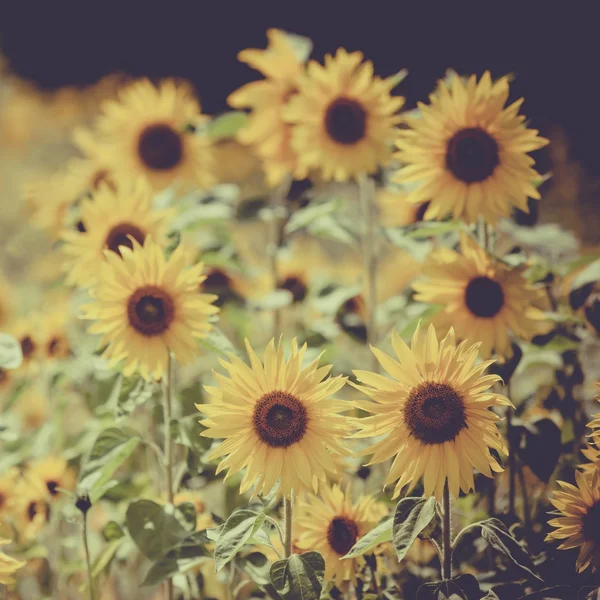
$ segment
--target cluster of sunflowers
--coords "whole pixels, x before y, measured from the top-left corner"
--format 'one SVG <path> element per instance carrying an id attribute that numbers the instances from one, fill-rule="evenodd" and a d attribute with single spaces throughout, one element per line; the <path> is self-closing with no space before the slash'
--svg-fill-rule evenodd
<path id="1" fill-rule="evenodd" d="M 446 74 L 424 104 L 403 113 L 404 98 L 395 94 L 407 73 L 381 78 L 361 53 L 339 50 L 322 63 L 309 59 L 310 41 L 278 30 L 268 30 L 268 49 L 245 49 L 238 57 L 265 77 L 233 92 L 227 101 L 234 110 L 212 119 L 204 115 L 190 85 L 174 80 L 103 84 L 82 107 L 68 145 L 58 123 L 53 135 L 68 147 L 36 177 L 25 167 L 16 222 L 6 229 L 0 296 L 0 440 L 0 520 L 9 555 L 0 554 L 0 581 L 14 598 L 316 599 L 575 598 L 600 593 L 600 413 L 588 424 L 600 368 L 600 257 L 579 252 L 578 240 L 555 225 L 535 225 L 531 215 L 549 178 L 536 172 L 531 154 L 549 143 L 519 115 L 522 99 L 508 104 L 510 79 Z M 32 136 L 8 121 L 24 145 Z"/>

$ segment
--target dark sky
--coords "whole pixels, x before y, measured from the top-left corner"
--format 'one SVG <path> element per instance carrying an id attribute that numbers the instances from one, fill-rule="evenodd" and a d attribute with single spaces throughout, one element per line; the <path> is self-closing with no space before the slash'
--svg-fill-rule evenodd
<path id="1" fill-rule="evenodd" d="M 546 133 L 553 124 L 563 125 L 571 138 L 573 154 L 594 174 L 600 175 L 600 154 L 597 149 L 599 101 L 598 78 L 600 51 L 598 20 L 593 8 L 575 13 L 570 3 L 530 2 L 489 1 L 485 2 L 375 2 L 363 0 L 309 3 L 298 0 L 273 4 L 253 2 L 168 2 L 162 0 L 156 9 L 149 3 L 79 3 L 77 10 L 56 2 L 6 2 L 14 8 L 0 10 L 0 43 L 14 70 L 48 88 L 69 84 L 86 84 L 113 70 L 136 75 L 187 77 L 196 85 L 206 112 L 215 113 L 226 109 L 226 94 L 257 75 L 236 60 L 237 52 L 246 47 L 265 47 L 265 29 L 276 26 L 314 39 L 313 57 L 318 59 L 342 45 L 350 50 L 360 50 L 375 63 L 376 73 L 386 76 L 406 67 L 410 75 L 397 91 L 408 97 L 409 106 L 424 98 L 448 66 L 464 74 L 480 74 L 488 67 L 494 76 L 515 72 L 514 96 L 527 98 L 523 110 L 534 126 Z M 591 3 L 573 4 L 593 7 Z"/>

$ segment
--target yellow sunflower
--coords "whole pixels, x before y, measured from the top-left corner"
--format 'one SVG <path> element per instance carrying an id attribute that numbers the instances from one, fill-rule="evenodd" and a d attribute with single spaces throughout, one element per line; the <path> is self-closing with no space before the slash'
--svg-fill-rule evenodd
<path id="1" fill-rule="evenodd" d="M 325 481 L 327 474 L 336 474 L 334 456 L 348 454 L 341 441 L 349 433 L 349 423 L 340 413 L 351 408 L 349 403 L 330 398 L 345 385 L 345 378 L 338 376 L 324 379 L 332 367 L 318 367 L 318 358 L 302 369 L 302 364 L 307 348 L 306 344 L 299 349 L 295 338 L 292 342 L 290 358 L 286 360 L 281 342 L 277 347 L 273 339 L 268 345 L 262 362 L 246 340 L 246 347 L 251 363 L 250 367 L 232 354 L 229 362 L 222 361 L 230 376 L 215 375 L 219 387 L 206 387 L 211 404 L 195 405 L 207 418 L 200 422 L 208 428 L 201 435 L 212 438 L 226 438 L 209 455 L 210 460 L 223 457 L 216 472 L 227 470 L 227 477 L 246 470 L 240 487 L 241 494 L 254 485 L 254 493 L 268 493 L 279 479 L 279 492 L 287 497 L 302 490 L 317 490 L 319 481 Z"/>
<path id="2" fill-rule="evenodd" d="M 67 462 L 64 458 L 56 456 L 48 456 L 48 457 L 37 459 L 31 462 L 28 466 L 24 477 L 42 481 L 46 489 L 50 500 L 56 500 L 60 494 L 60 489 L 71 491 L 75 490 L 76 478 L 74 470 L 69 467 Z"/>
<path id="3" fill-rule="evenodd" d="M 43 394 L 36 386 L 30 386 L 19 395 L 12 409 L 15 414 L 19 416 L 22 427 L 27 431 L 37 430 L 40 427 L 48 420 L 50 409 L 49 403 L 47 395 Z"/>
<path id="4" fill-rule="evenodd" d="M 13 502 L 15 491 L 15 487 L 19 474 L 18 469 L 14 468 L 11 468 L 0 477 L 0 518 L 9 511 Z"/>
<path id="5" fill-rule="evenodd" d="M 106 260 L 101 264 L 98 283 L 91 292 L 94 302 L 83 307 L 83 318 L 97 321 L 89 328 L 90 333 L 102 334 L 101 345 L 107 345 L 103 355 L 110 360 L 110 367 L 124 361 L 124 373 L 127 377 L 137 371 L 146 379 L 160 379 L 166 370 L 170 351 L 180 363 L 189 363 L 197 353 L 197 340 L 205 336 L 211 328 L 209 317 L 219 311 L 211 303 L 217 298 L 213 295 L 198 293 L 198 287 L 203 282 L 202 264 L 188 265 L 181 245 L 166 259 L 162 249 L 148 236 L 142 246 L 134 238 L 133 249 L 120 245 L 121 256 L 109 250 L 105 251 Z"/>
<path id="6" fill-rule="evenodd" d="M 369 465 L 395 457 L 386 481 L 386 486 L 395 482 L 394 498 L 407 486 L 411 490 L 423 476 L 425 496 L 433 495 L 441 499 L 446 480 L 453 496 L 458 497 L 459 489 L 466 493 L 474 487 L 473 466 L 485 476 L 492 477 L 492 471 L 501 472 L 502 468 L 490 452 L 490 447 L 504 454 L 508 451 L 495 423 L 500 418 L 489 408 L 500 406 L 513 406 L 507 398 L 488 391 L 501 377 L 482 373 L 495 361 L 486 361 L 476 365 L 480 345 L 464 341 L 457 347 L 453 329 L 440 343 L 432 324 L 426 331 L 419 325 L 414 333 L 410 349 L 395 331 L 392 336 L 392 345 L 400 363 L 376 348 L 371 348 L 379 362 L 392 379 L 366 371 L 354 371 L 360 385 L 354 386 L 373 399 L 358 405 L 372 415 L 356 421 L 360 430 L 354 437 L 385 436 L 362 453 L 372 455 Z"/>
<path id="7" fill-rule="evenodd" d="M 319 496 L 309 495 L 298 504 L 298 513 L 295 520 L 298 539 L 296 544 L 301 551 L 314 550 L 320 552 L 325 560 L 325 579 L 332 581 L 339 587 L 345 580 L 355 583 L 361 568 L 365 563 L 364 558 L 343 559 L 358 540 L 372 529 L 388 511 L 385 505 L 371 496 L 363 496 L 353 502 L 348 490 L 344 490 L 338 485 L 322 487 Z"/>
<path id="8" fill-rule="evenodd" d="M 48 501 L 48 497 L 47 490 L 42 480 L 29 475 L 30 476 L 20 478 L 15 487 L 15 494 L 11 509 L 11 513 L 16 520 L 15 524 L 20 535 L 25 540 L 30 540 L 35 538 L 48 521 L 50 516 L 50 507 Z"/>
<path id="9" fill-rule="evenodd" d="M 324 180 L 346 181 L 364 174 L 372 174 L 382 165 L 389 161 L 391 154 L 390 147 L 396 135 L 396 126 L 401 118 L 396 114 L 405 101 L 402 97 L 392 97 L 390 93 L 397 83 L 397 78 L 382 79 L 373 75 L 373 64 L 369 61 L 363 62 L 363 55 L 359 52 L 349 53 L 340 47 L 335 56 L 327 55 L 323 66 L 314 61 L 309 61 L 306 74 L 298 80 L 298 93 L 292 97 L 284 113 L 284 118 L 293 124 L 291 143 L 298 155 L 300 178 L 305 176 L 310 169 L 319 169 Z"/>
<path id="10" fill-rule="evenodd" d="M 27 562 L 15 559 L 0 551 L 0 584 L 5 585 L 10 585 L 15 582 L 14 573 L 25 565 Z M 11 540 L 7 539 L 0 539 L 0 547 L 11 543 Z"/>
<path id="11" fill-rule="evenodd" d="M 70 198 L 63 193 L 62 182 L 62 174 L 57 173 L 49 176 L 43 176 L 26 182 L 23 188 L 23 198 L 30 214 L 30 221 L 33 226 L 53 236 L 58 235 L 63 228 L 69 224 L 69 214 L 75 202 L 75 198 Z"/>
<path id="12" fill-rule="evenodd" d="M 538 136 L 538 131 L 525 127 L 525 117 L 518 114 L 523 98 L 504 108 L 509 92 L 508 78 L 504 77 L 493 83 L 489 72 L 485 72 L 478 83 L 474 75 L 465 80 L 457 76 L 439 82 L 435 93 L 431 95 L 429 105 L 419 103 L 420 114 L 406 118 L 410 128 L 399 131 L 396 157 L 403 165 L 394 178 L 397 183 L 418 184 L 408 195 L 407 200 L 417 204 L 432 201 L 424 214 L 426 219 L 442 218 L 449 214 L 473 223 L 480 216 L 493 225 L 500 217 L 509 216 L 513 205 L 528 213 L 527 198 L 541 198 L 535 186 L 540 177 L 533 167 L 535 162 L 527 153 L 543 147 L 549 141 Z"/>
<path id="13" fill-rule="evenodd" d="M 80 216 L 84 231 L 77 231 L 70 229 L 63 231 L 62 238 L 65 242 L 62 252 L 66 255 L 65 268 L 67 272 L 66 281 L 69 285 L 88 287 L 95 284 L 99 275 L 97 266 L 104 261 L 104 254 L 107 249 L 120 256 L 122 247 L 132 248 L 133 239 L 142 245 L 147 236 L 151 236 L 159 244 L 164 244 L 168 221 L 172 213 L 169 209 L 156 209 L 152 207 L 152 191 L 144 180 L 139 178 L 133 181 L 120 181 L 116 192 L 106 185 L 96 192 L 92 198 L 84 200 L 81 204 Z"/>
<path id="14" fill-rule="evenodd" d="M 596 468 L 592 473 L 586 474 L 576 471 L 575 476 L 577 486 L 561 481 L 557 482 L 561 489 L 554 492 L 551 502 L 560 512 L 560 517 L 549 520 L 548 524 L 557 529 L 548 534 L 546 540 L 564 540 L 558 548 L 564 550 L 580 547 L 576 565 L 578 573 L 583 571 L 591 565 L 593 571 L 600 568 L 600 469 Z"/>
<path id="15" fill-rule="evenodd" d="M 285 177 L 295 171 L 297 166 L 297 156 L 290 144 L 290 125 L 283 120 L 283 112 L 290 99 L 298 90 L 298 81 L 304 70 L 304 65 L 286 33 L 276 29 L 268 29 L 267 34 L 269 44 L 267 50 L 247 49 L 239 53 L 238 59 L 264 74 L 265 80 L 248 83 L 231 94 L 227 100 L 231 107 L 252 109 L 247 125 L 238 134 L 239 141 L 253 146 L 257 155 L 262 159 L 268 185 L 273 186 L 280 184 Z"/>
<path id="16" fill-rule="evenodd" d="M 404 227 L 422 221 L 430 202 L 416 204 L 407 202 L 408 192 L 403 190 L 396 190 L 388 188 L 380 188 L 376 191 L 375 200 L 378 210 L 379 221 L 382 226 L 387 227 Z"/>
<path id="17" fill-rule="evenodd" d="M 107 186 L 112 190 L 116 190 L 116 180 L 108 166 L 95 156 L 81 157 L 72 158 L 68 163 L 65 171 L 62 176 L 62 189 L 64 196 L 74 202 L 81 199 L 86 196 L 94 194 L 102 187 Z"/>
<path id="18" fill-rule="evenodd" d="M 28 317 L 21 317 L 16 320 L 7 328 L 8 332 L 18 340 L 21 346 L 23 361 L 20 369 L 26 369 L 34 365 L 42 355 L 41 350 L 40 330 L 39 326 L 42 321 L 39 314 L 35 313 Z"/>
<path id="19" fill-rule="evenodd" d="M 528 283 L 524 275 L 525 267 L 510 267 L 504 263 L 496 260 L 479 247 L 472 238 L 464 235 L 461 240 L 461 253 L 446 249 L 434 252 L 429 263 L 423 267 L 423 274 L 429 279 L 413 283 L 417 301 L 442 305 L 442 309 L 434 316 L 433 321 L 438 329 L 443 332 L 453 326 L 459 339 L 478 340 L 481 344 L 481 355 L 487 359 L 493 352 L 502 357 L 509 357 L 512 353 L 509 333 L 520 339 L 529 340 L 535 335 L 547 332 L 552 325 L 546 318 L 542 308 L 546 308 L 547 299 L 543 289 Z"/>
<path id="20" fill-rule="evenodd" d="M 155 190 L 161 190 L 176 183 L 185 189 L 192 187 L 208 187 L 214 183 L 213 170 L 213 157 L 208 137 L 188 132 L 188 127 L 201 125 L 208 118 L 200 112 L 199 103 L 193 95 L 189 85 L 178 84 L 172 80 L 165 80 L 157 87 L 145 79 L 133 83 L 120 91 L 118 100 L 105 102 L 103 112 L 96 122 L 98 141 L 96 149 L 98 156 L 117 176 L 122 175 L 126 178 L 145 176 Z"/>

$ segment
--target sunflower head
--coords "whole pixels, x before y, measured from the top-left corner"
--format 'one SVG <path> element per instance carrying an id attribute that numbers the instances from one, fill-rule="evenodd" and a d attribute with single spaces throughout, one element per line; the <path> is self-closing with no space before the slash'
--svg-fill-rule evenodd
<path id="1" fill-rule="evenodd" d="M 600 469 L 597 467 L 588 473 L 575 472 L 576 486 L 565 482 L 559 481 L 560 490 L 554 492 L 551 502 L 559 512 L 559 517 L 549 520 L 549 525 L 557 529 L 548 534 L 547 539 L 563 540 L 558 549 L 566 550 L 573 548 L 580 548 L 577 564 L 577 571 L 581 572 L 590 566 L 596 571 L 600 566 Z"/>
<path id="2" fill-rule="evenodd" d="M 324 67 L 315 61 L 309 61 L 306 73 L 298 81 L 298 93 L 292 97 L 283 115 L 293 126 L 291 137 L 292 148 L 298 153 L 299 168 L 302 172 L 298 177 L 305 177 L 308 170 L 319 169 L 324 180 L 344 181 L 373 173 L 390 159 L 390 145 L 395 136 L 400 117 L 396 114 L 403 104 L 404 98 L 391 96 L 391 89 L 397 84 L 394 78 L 382 79 L 373 75 L 373 64 L 369 61 L 363 62 L 363 55 L 359 52 L 349 53 L 340 48 L 334 56 L 326 55 Z"/>
<path id="3" fill-rule="evenodd" d="M 453 326 L 459 339 L 476 339 L 481 342 L 481 355 L 487 358 L 494 352 L 501 357 L 506 358 L 512 355 L 511 333 L 518 339 L 529 340 L 534 336 L 548 331 L 552 325 L 546 318 L 544 312 L 548 301 L 543 289 L 527 282 L 524 267 L 511 267 L 495 259 L 477 245 L 473 239 L 463 234 L 460 253 L 445 249 L 434 252 L 422 272 L 428 278 L 413 284 L 417 300 L 442 306 L 432 319 L 439 330 L 446 331 Z"/>
<path id="4" fill-rule="evenodd" d="M 228 370 L 229 378 L 215 373 L 218 387 L 206 387 L 211 403 L 196 406 L 206 417 L 201 423 L 207 427 L 202 436 L 226 439 L 210 453 L 210 459 L 222 458 L 217 471 L 227 470 L 227 477 L 244 470 L 240 493 L 254 486 L 255 493 L 268 493 L 279 480 L 279 492 L 289 498 L 292 491 L 316 490 L 320 481 L 338 471 L 333 457 L 348 454 L 342 442 L 349 432 L 349 423 L 340 413 L 351 408 L 348 403 L 331 399 L 332 395 L 344 386 L 345 377 L 325 378 L 331 367 L 318 367 L 318 358 L 306 366 L 302 366 L 307 347 L 298 348 L 296 340 L 292 340 L 290 357 L 286 360 L 281 342 L 277 345 L 271 340 L 261 361 L 247 341 L 246 346 L 250 361 L 250 367 L 232 354 L 229 362 L 222 361 L 222 365 Z"/>
<path id="5" fill-rule="evenodd" d="M 25 477 L 43 482 L 49 500 L 52 501 L 59 499 L 61 488 L 72 492 L 75 488 L 76 480 L 74 471 L 69 467 L 67 462 L 64 458 L 56 456 L 49 456 L 44 458 L 33 460 L 28 467 Z"/>
<path id="6" fill-rule="evenodd" d="M 47 489 L 43 480 L 33 476 L 31 475 L 20 477 L 15 486 L 15 495 L 13 505 L 11 511 L 16 520 L 17 529 L 22 539 L 29 540 L 35 538 L 48 521 L 50 517 L 50 506 L 48 500 Z"/>
<path id="7" fill-rule="evenodd" d="M 316 550 L 324 556 L 326 566 L 325 579 L 334 581 L 338 587 L 346 581 L 356 582 L 357 576 L 365 562 L 363 557 L 348 559 L 343 558 L 360 538 L 370 531 L 387 512 L 385 505 L 377 501 L 371 496 L 363 496 L 353 501 L 349 489 L 344 490 L 338 485 L 322 487 L 319 495 L 306 495 L 299 503 L 296 529 L 298 537 L 296 544 L 301 551 Z"/>
<path id="8" fill-rule="evenodd" d="M 414 184 L 414 189 L 407 195 L 407 201 L 417 204 L 430 202 L 425 213 L 425 219 L 442 218 L 449 214 L 472 223 L 480 217 L 493 224 L 501 217 L 509 217 L 513 206 L 528 212 L 527 198 L 539 199 L 540 195 L 535 186 L 540 176 L 533 168 L 534 160 L 527 154 L 546 145 L 549 140 L 539 137 L 537 131 L 526 127 L 525 117 L 518 114 L 523 98 L 505 108 L 509 92 L 508 78 L 504 77 L 493 83 L 489 72 L 485 72 L 479 82 L 474 75 L 465 80 L 455 75 L 439 82 L 436 90 L 430 97 L 430 105 L 419 103 L 420 115 L 407 117 L 408 128 L 399 132 L 397 142 L 398 151 L 396 156 L 403 165 L 394 178 L 395 182 Z"/>
<path id="9" fill-rule="evenodd" d="M 379 221 L 383 227 L 403 227 L 417 223 L 423 220 L 426 212 L 429 206 L 429 202 L 425 202 L 420 204 L 414 204 L 407 201 L 408 192 L 403 190 L 397 190 L 385 188 L 379 188 L 376 193 L 375 200 L 378 209 L 379 217 Z"/>
<path id="10" fill-rule="evenodd" d="M 471 344 L 466 341 L 457 346 L 452 328 L 440 342 L 432 324 L 426 331 L 418 325 L 409 348 L 395 331 L 391 339 L 397 360 L 375 348 L 371 348 L 379 362 L 392 379 L 366 371 L 354 371 L 359 383 L 356 387 L 373 400 L 359 404 L 370 416 L 356 421 L 360 431 L 354 437 L 385 436 L 363 452 L 372 456 L 370 464 L 378 463 L 394 457 L 385 485 L 395 483 L 394 498 L 407 486 L 412 489 L 422 477 L 426 496 L 434 495 L 440 499 L 447 480 L 451 494 L 457 497 L 460 489 L 467 492 L 474 488 L 473 467 L 488 477 L 502 469 L 490 452 L 490 448 L 506 454 L 506 446 L 496 426 L 499 417 L 489 409 L 496 406 L 512 406 L 508 398 L 488 391 L 500 378 L 496 375 L 482 375 L 493 360 L 476 364 L 480 344 Z"/>
<path id="11" fill-rule="evenodd" d="M 102 334 L 101 345 L 106 346 L 104 356 L 109 359 L 111 367 L 124 361 L 124 373 L 127 377 L 137 371 L 146 379 L 160 379 L 165 373 L 170 351 L 180 363 L 189 363 L 198 352 L 197 340 L 206 336 L 211 327 L 210 319 L 219 309 L 212 304 L 217 296 L 199 293 L 198 288 L 204 279 L 202 264 L 188 265 L 186 255 L 181 245 L 166 259 L 163 249 L 147 236 L 142 247 L 137 240 L 132 239 L 132 248 L 120 245 L 120 255 L 105 249 L 106 260 L 100 265 L 99 281 L 91 292 L 94 301 L 83 308 L 83 317 L 95 321 L 90 327 L 90 333 Z"/>

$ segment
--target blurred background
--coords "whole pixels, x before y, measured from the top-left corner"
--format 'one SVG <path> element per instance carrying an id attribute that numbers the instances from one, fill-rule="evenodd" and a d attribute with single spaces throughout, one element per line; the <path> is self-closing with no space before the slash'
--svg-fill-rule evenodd
<path id="1" fill-rule="evenodd" d="M 449 5 L 435 2 L 407 3 L 281 3 L 271 6 L 261 3 L 162 3 L 155 8 L 145 4 L 143 10 L 132 3 L 113 8 L 108 4 L 61 5 L 24 2 L 3 8 L 0 20 L 0 46 L 4 59 L 0 88 L 1 182 L 5 209 L 12 194 L 9 177 L 16 185 L 18 166 L 25 164 L 30 174 L 62 163 L 71 125 L 91 117 L 99 101 L 111 95 L 123 76 L 180 77 L 190 80 L 196 88 L 206 113 L 217 114 L 226 110 L 226 96 L 241 84 L 256 78 L 256 73 L 236 59 L 237 52 L 246 47 L 266 47 L 265 29 L 275 26 L 313 39 L 313 57 L 318 60 L 339 46 L 361 51 L 374 62 L 376 72 L 384 77 L 406 67 L 410 74 L 397 91 L 407 97 L 409 109 L 425 98 L 448 67 L 462 74 L 481 74 L 488 68 L 494 77 L 514 73 L 513 98 L 525 97 L 524 111 L 532 125 L 553 141 L 550 148 L 537 156 L 539 171 L 554 173 L 545 186 L 539 217 L 541 222 L 558 222 L 577 235 L 585 248 L 600 245 L 600 170 L 598 100 L 595 59 L 600 51 L 594 8 L 566 7 L 565 3 L 497 3 Z"/>

